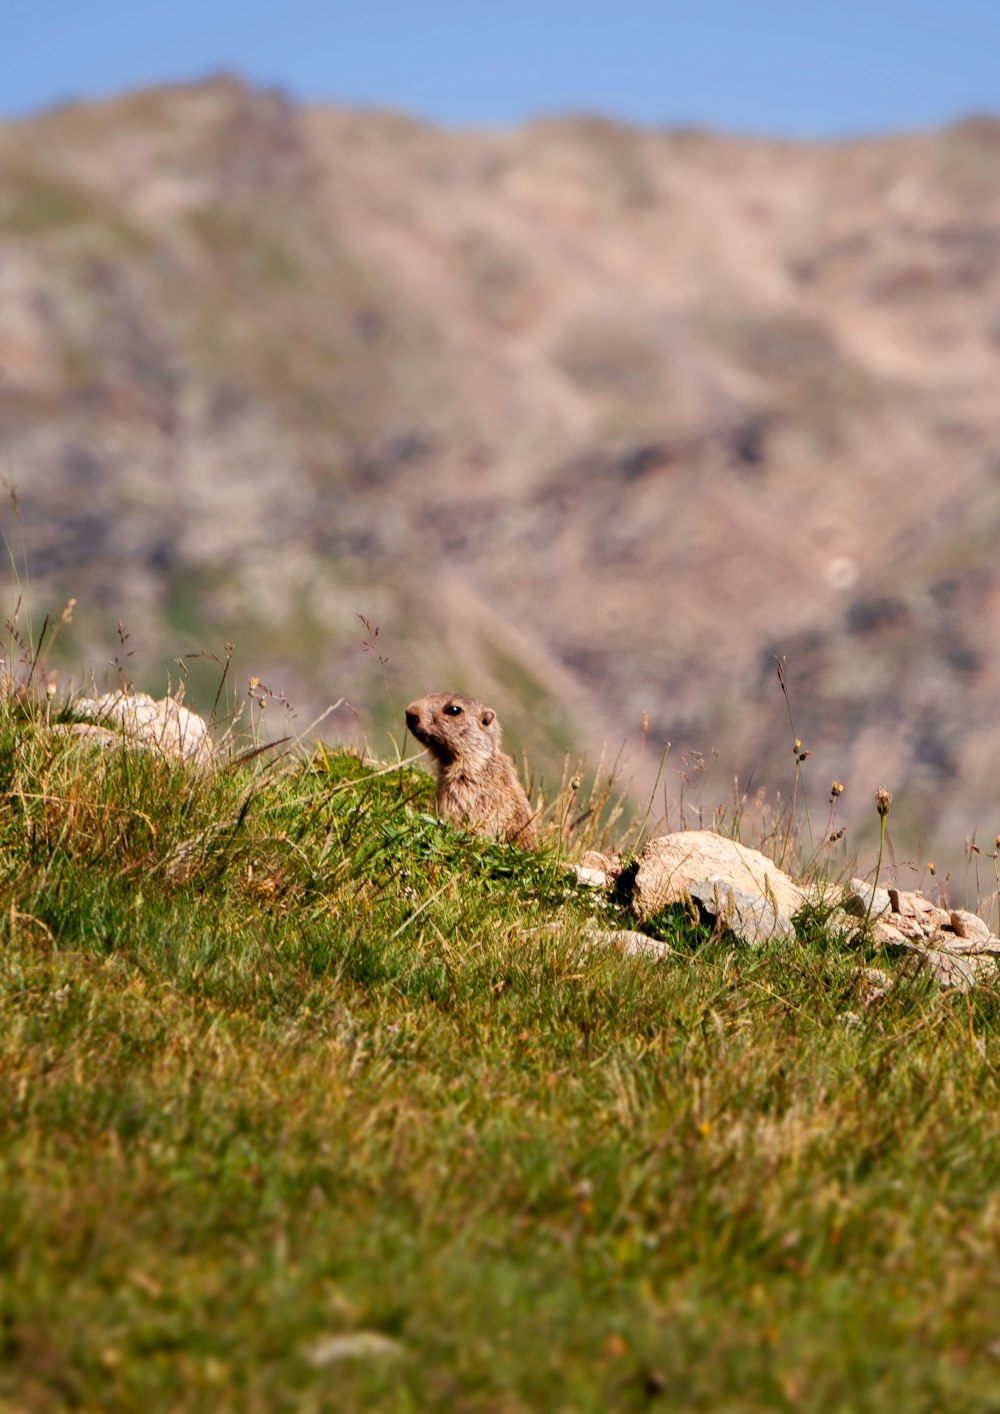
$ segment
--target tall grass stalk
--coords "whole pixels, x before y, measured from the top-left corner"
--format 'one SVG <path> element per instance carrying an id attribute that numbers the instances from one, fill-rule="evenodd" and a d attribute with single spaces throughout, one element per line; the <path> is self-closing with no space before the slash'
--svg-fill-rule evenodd
<path id="1" fill-rule="evenodd" d="M 880 876 L 885 842 L 887 817 L 891 804 L 892 796 L 886 787 L 880 787 L 876 793 L 875 800 L 877 812 L 879 816 L 879 844 L 874 877 L 863 924 L 863 931 L 867 934 L 876 891 Z"/>
<path id="2" fill-rule="evenodd" d="M 780 687 L 784 700 L 793 742 L 793 751 L 795 763 L 792 792 L 780 851 L 776 862 L 782 869 L 786 868 L 790 846 L 797 827 L 797 817 L 801 766 L 811 754 L 802 744 L 796 733 L 790 698 L 785 673 L 785 660 L 776 658 L 775 663 Z M 815 856 L 815 847 L 807 801 L 803 801 L 803 818 L 808 838 L 809 854 Z"/>

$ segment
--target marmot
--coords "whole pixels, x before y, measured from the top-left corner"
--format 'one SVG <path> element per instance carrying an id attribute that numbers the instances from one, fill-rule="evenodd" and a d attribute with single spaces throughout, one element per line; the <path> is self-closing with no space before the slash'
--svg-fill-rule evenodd
<path id="1" fill-rule="evenodd" d="M 456 693 L 437 692 L 426 695 L 406 708 L 405 715 L 408 729 L 433 755 L 438 770 L 437 806 L 440 816 L 485 834 L 496 836 L 525 847 L 533 847 L 538 843 L 530 805 L 511 758 L 501 750 L 501 729 L 494 710 L 476 700 Z"/>

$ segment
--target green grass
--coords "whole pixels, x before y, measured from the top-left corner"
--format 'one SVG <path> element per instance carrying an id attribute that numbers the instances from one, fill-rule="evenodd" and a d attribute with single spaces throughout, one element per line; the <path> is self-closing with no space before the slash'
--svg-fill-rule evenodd
<path id="1" fill-rule="evenodd" d="M 987 989 L 966 997 L 903 981 L 856 1026 L 840 1019 L 857 1004 L 857 945 L 816 920 L 804 920 L 795 944 L 754 951 L 700 935 L 680 916 L 657 920 L 677 951 L 663 963 L 625 959 L 585 946 L 594 897 L 574 890 L 551 854 L 529 855 L 450 830 L 429 817 L 430 780 L 407 769 L 380 775 L 351 755 L 252 759 L 196 774 L 139 751 L 99 753 L 51 734 L 33 709 L 7 701 L 0 717 L 0 1408 L 15 1410 L 888 1410 L 1000 1410 L 997 1000 Z M 388 1353 L 322 1361 L 323 1341 L 362 1330 L 393 1341 Z M 607 921 L 630 921 L 609 903 Z"/>

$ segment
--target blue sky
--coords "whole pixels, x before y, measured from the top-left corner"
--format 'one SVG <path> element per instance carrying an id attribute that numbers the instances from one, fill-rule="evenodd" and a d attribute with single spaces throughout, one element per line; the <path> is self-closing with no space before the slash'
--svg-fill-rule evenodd
<path id="1" fill-rule="evenodd" d="M 693 123 L 731 130 L 797 137 L 834 136 L 932 126 L 972 111 L 1000 111 L 1000 0 L 602 0 L 283 0 L 0 0 L 0 114 L 19 115 L 67 98 L 103 95 L 150 83 L 195 77 L 225 68 L 299 97 L 397 108 L 453 125 L 506 125 L 544 112 L 590 110 L 649 124 Z"/>

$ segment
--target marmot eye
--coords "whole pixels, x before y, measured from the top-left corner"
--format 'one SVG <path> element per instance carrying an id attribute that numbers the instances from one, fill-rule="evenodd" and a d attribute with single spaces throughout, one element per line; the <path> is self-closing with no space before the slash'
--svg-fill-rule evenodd
<path id="1" fill-rule="evenodd" d="M 461 714 L 462 710 L 461 706 L 453 703 L 449 703 L 442 708 L 445 715 L 456 716 Z"/>

